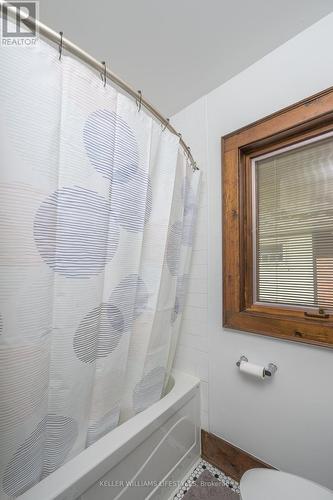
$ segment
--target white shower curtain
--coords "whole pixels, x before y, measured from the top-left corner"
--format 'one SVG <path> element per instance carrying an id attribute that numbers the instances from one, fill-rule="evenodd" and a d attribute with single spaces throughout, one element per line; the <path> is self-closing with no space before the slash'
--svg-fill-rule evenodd
<path id="1" fill-rule="evenodd" d="M 179 145 L 179 138 L 163 128 L 132 101 L 109 85 L 104 87 L 98 75 L 74 59 L 64 55 L 59 62 L 57 49 L 41 41 L 34 48 L 1 47 L 0 86 L 0 273 L 0 500 L 16 497 L 123 421 L 146 408 L 160 398 L 166 378 L 171 366 L 184 305 L 200 176 L 192 171 Z"/>

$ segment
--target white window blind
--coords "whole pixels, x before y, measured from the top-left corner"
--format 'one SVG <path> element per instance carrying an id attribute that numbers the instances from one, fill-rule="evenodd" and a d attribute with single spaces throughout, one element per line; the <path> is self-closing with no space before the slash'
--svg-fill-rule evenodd
<path id="1" fill-rule="evenodd" d="M 272 156 L 254 161 L 256 238 L 255 249 L 255 278 L 256 300 L 262 302 L 320 308 L 333 310 L 333 136 L 309 143 L 288 151 L 277 153 Z"/>

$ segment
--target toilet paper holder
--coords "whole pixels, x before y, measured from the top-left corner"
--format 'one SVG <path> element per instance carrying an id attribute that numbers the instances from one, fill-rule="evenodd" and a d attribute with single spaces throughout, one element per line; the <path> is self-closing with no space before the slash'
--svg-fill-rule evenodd
<path id="1" fill-rule="evenodd" d="M 278 368 L 275 364 L 271 363 L 269 363 L 265 369 L 264 374 L 265 376 L 269 376 L 269 377 L 273 376 L 276 372 Z M 240 367 L 241 361 L 248 362 L 248 358 L 244 355 L 240 357 L 239 361 L 237 361 L 236 366 L 239 367 Z"/>

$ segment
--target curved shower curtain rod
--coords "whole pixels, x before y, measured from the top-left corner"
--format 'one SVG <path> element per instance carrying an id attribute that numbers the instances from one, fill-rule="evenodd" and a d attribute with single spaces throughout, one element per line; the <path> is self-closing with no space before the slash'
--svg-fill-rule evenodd
<path id="1" fill-rule="evenodd" d="M 175 128 L 170 124 L 169 119 L 165 118 L 157 109 L 144 98 L 141 91 L 137 91 L 106 67 L 105 63 L 100 62 L 69 40 L 63 36 L 62 32 L 58 33 L 36 19 L 30 17 L 20 18 L 20 21 L 30 29 L 36 29 L 44 37 L 53 42 L 58 44 L 60 51 L 60 58 L 62 50 L 66 50 L 84 62 L 91 67 L 97 70 L 102 76 L 107 78 L 128 94 L 132 96 L 139 104 L 138 109 L 143 106 L 156 118 L 164 125 L 164 129 L 167 128 L 180 138 L 180 144 L 184 150 L 192 166 L 193 170 L 199 170 L 195 161 L 191 153 L 190 149 L 182 138 L 181 134 L 177 132 Z M 6 8 L 6 12 L 13 17 L 17 17 L 17 9 L 4 0 L 0 0 L 0 6 Z"/>

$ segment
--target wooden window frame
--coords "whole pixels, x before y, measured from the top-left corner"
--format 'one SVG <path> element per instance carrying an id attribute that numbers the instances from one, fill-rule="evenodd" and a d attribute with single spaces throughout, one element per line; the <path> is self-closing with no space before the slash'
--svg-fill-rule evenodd
<path id="1" fill-rule="evenodd" d="M 251 165 L 253 158 L 308 140 L 333 131 L 333 87 L 223 137 L 222 138 L 222 163 L 223 255 L 223 323 L 224 327 L 287 340 L 333 348 L 333 315 L 321 314 L 316 310 L 305 312 L 304 308 L 253 304 L 253 243 L 251 195 L 252 188 Z"/>

